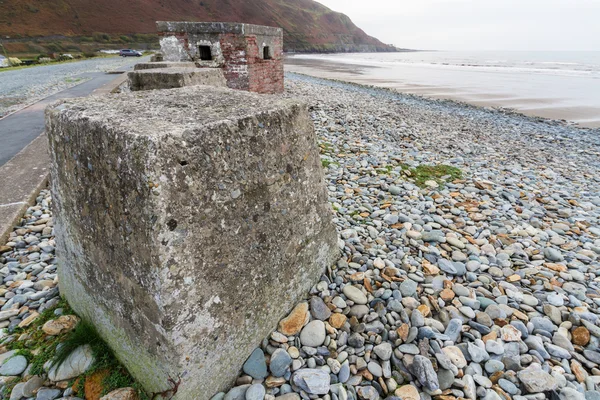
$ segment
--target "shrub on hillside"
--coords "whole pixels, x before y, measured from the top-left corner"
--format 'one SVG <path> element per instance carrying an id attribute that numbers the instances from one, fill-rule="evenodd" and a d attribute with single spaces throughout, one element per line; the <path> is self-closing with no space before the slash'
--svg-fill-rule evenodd
<path id="1" fill-rule="evenodd" d="M 85 52 L 81 55 L 86 58 L 90 58 L 97 57 L 97 53 L 93 52 Z"/>
<path id="2" fill-rule="evenodd" d="M 93 37 L 94 41 L 99 42 L 108 42 L 110 39 L 110 35 L 103 33 L 95 32 L 97 33 L 93 33 Z"/>
<path id="3" fill-rule="evenodd" d="M 15 57 L 9 57 L 8 59 L 11 66 L 17 66 L 22 64 L 22 61 L 19 59 Z"/>

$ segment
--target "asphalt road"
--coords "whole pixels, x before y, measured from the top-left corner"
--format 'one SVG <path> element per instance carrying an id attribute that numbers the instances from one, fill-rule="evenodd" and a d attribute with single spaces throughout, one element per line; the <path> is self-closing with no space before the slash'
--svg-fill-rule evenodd
<path id="1" fill-rule="evenodd" d="M 2 166 L 18 153 L 44 131 L 44 111 L 47 106 L 58 99 L 64 98 L 85 97 L 95 90 L 117 78 L 117 74 L 109 74 L 105 72 L 89 72 L 75 76 L 79 78 L 92 78 L 83 83 L 57 93 L 28 107 L 18 111 L 4 118 L 0 119 L 0 166 Z M 119 71 L 126 71 L 132 69 L 132 62 L 131 65 L 119 68 Z M 35 69 L 29 70 L 35 72 Z"/>

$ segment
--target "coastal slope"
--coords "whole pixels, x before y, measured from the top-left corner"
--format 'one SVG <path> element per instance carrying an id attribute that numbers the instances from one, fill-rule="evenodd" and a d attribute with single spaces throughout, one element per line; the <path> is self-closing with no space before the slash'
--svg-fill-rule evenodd
<path id="1" fill-rule="evenodd" d="M 0 37 L 11 37 L 7 41 L 25 41 L 31 38 L 52 38 L 59 42 L 65 38 L 82 37 L 98 41 L 104 40 L 111 43 L 119 39 L 119 35 L 147 34 L 156 32 L 155 21 L 162 20 L 240 22 L 283 27 L 285 51 L 306 52 L 393 51 L 393 47 L 385 44 L 361 30 L 345 15 L 334 11 L 312 0 L 258 0 L 250 2 L 242 0 L 133 0 L 125 2 L 118 0 L 93 1 L 89 0 L 50 0 L 42 2 L 34 0 L 4 0 L 0 5 Z"/>

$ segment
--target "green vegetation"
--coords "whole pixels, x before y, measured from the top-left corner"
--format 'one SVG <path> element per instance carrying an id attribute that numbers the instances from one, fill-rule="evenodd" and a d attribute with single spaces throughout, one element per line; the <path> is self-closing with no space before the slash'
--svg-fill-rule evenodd
<path id="1" fill-rule="evenodd" d="M 65 300 L 61 300 L 55 308 L 44 310 L 32 324 L 25 328 L 17 328 L 14 333 L 15 337 L 18 337 L 22 340 L 15 340 L 7 344 L 8 350 L 17 350 L 18 353 L 26 357 L 28 361 L 32 366 L 31 373 L 35 375 L 43 372 L 43 365 L 51 358 L 64 335 L 52 336 L 47 336 L 41 328 L 49 320 L 56 318 L 54 311 L 58 308 L 62 308 L 64 315 L 74 314 Z"/>
<path id="2" fill-rule="evenodd" d="M 132 387 L 136 389 L 141 400 L 145 400 L 149 399 L 143 391 L 141 387 L 115 357 L 112 351 L 102 339 L 92 324 L 85 321 L 81 321 L 74 330 L 67 334 L 60 347 L 56 352 L 52 360 L 52 366 L 59 366 L 78 347 L 84 345 L 88 345 L 92 348 L 92 352 L 94 356 L 94 363 L 90 369 L 82 376 L 78 377 L 75 383 L 77 391 L 77 393 L 83 393 L 86 379 L 90 376 L 98 372 L 107 371 L 102 381 L 102 390 L 101 397 L 114 390 L 124 387 Z"/>
<path id="3" fill-rule="evenodd" d="M 375 172 L 379 175 L 389 175 L 392 171 L 395 168 L 391 165 L 387 165 L 387 166 L 381 168 L 377 168 Z"/>
<path id="4" fill-rule="evenodd" d="M 411 177 L 418 186 L 423 187 L 425 186 L 425 182 L 430 181 L 434 181 L 441 185 L 442 185 L 446 182 L 450 182 L 462 178 L 462 171 L 458 168 L 442 164 L 437 165 L 420 165 L 414 168 L 410 168 L 407 166 L 403 165 L 403 170 L 408 171 Z"/>
<path id="5" fill-rule="evenodd" d="M 79 82 L 83 80 L 83 78 L 66 78 L 65 81 L 67 83 L 75 83 Z"/>
<path id="6" fill-rule="evenodd" d="M 332 160 L 322 159 L 321 161 L 322 165 L 324 168 L 328 168 L 331 165 L 335 165 L 333 166 L 339 167 L 340 165 L 339 163 L 331 161 Z"/>
<path id="7" fill-rule="evenodd" d="M 332 153 L 334 149 L 331 143 L 325 142 L 320 142 L 319 145 L 321 154 L 328 154 Z"/>
<path id="8" fill-rule="evenodd" d="M 88 371 L 73 382 L 78 393 L 83 394 L 85 381 L 90 376 L 100 371 L 107 371 L 102 381 L 102 396 L 116 389 L 124 387 L 133 387 L 138 393 L 140 400 L 151 400 L 142 388 L 115 357 L 112 351 L 99 335 L 93 325 L 85 321 L 80 321 L 72 331 L 55 336 L 49 336 L 42 330 L 42 326 L 49 320 L 57 318 L 54 311 L 60 307 L 63 311 L 62 315 L 76 315 L 63 298 L 56 307 L 46 310 L 26 328 L 18 328 L 11 337 L 13 341 L 6 343 L 7 350 L 16 350 L 16 354 L 25 356 L 31 365 L 31 374 L 36 375 L 44 373 L 44 365 L 50 360 L 53 367 L 57 367 L 78 347 L 82 345 L 90 345 L 94 356 L 94 363 Z M 9 394 L 13 386 L 20 381 L 16 380 L 5 386 L 5 395 Z"/>
<path id="9" fill-rule="evenodd" d="M 94 32 L 92 36 L 95 42 L 109 42 L 111 38 L 109 34 L 97 32 L 95 34 Z"/>
<path id="10" fill-rule="evenodd" d="M 0 392 L 3 396 L 3 398 L 9 398 L 14 386 L 21 382 L 23 380 L 19 377 L 14 377 L 17 378 L 9 382 L 4 385 L 1 392 Z"/>

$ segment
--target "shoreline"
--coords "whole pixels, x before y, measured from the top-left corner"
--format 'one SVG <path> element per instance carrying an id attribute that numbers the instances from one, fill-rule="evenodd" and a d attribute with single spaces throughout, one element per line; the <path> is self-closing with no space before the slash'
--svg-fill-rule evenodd
<path id="1" fill-rule="evenodd" d="M 399 93 L 416 95 L 427 99 L 444 100 L 452 100 L 471 105 L 505 110 L 535 118 L 540 118 L 558 121 L 563 121 L 567 124 L 589 129 L 600 129 L 600 120 L 597 107 L 591 107 L 561 104 L 555 98 L 542 98 L 532 94 L 528 96 L 520 96 L 516 94 L 476 91 L 456 86 L 433 85 L 400 81 L 391 77 L 379 77 L 387 74 L 386 67 L 382 66 L 340 62 L 314 59 L 300 59 L 288 56 L 284 59 L 286 72 L 301 74 L 323 79 L 339 80 L 343 82 L 388 89 L 392 89 Z"/>
<path id="2" fill-rule="evenodd" d="M 330 82 L 336 84 L 354 86 L 366 90 L 377 92 L 385 93 L 393 97 L 404 98 L 426 103 L 455 107 L 476 112 L 490 113 L 494 113 L 502 116 L 520 118 L 528 122 L 536 124 L 544 124 L 554 127 L 560 127 L 565 129 L 583 134 L 594 133 L 600 133 L 600 127 L 592 127 L 582 126 L 574 122 L 561 119 L 555 119 L 548 117 L 527 114 L 519 110 L 512 108 L 489 105 L 475 104 L 459 99 L 430 97 L 417 93 L 408 93 L 395 88 L 379 86 L 367 83 L 362 83 L 340 79 L 320 77 L 305 73 L 286 71 L 286 76 L 291 76 L 304 77 L 316 81 Z M 600 137 L 595 141 L 600 143 Z"/>

